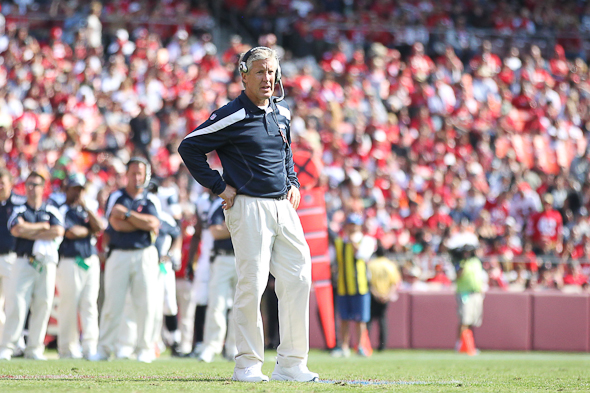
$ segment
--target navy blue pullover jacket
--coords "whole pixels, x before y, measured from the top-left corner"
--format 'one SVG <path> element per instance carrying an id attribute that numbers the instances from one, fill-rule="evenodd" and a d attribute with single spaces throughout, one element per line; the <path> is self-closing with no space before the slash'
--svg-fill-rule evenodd
<path id="1" fill-rule="evenodd" d="M 286 194 L 292 185 L 300 188 L 294 168 L 292 153 L 290 146 L 290 110 L 284 102 L 275 103 L 271 98 L 269 107 L 265 110 L 257 107 L 243 91 L 239 97 L 214 112 L 209 119 L 184 138 L 178 150 L 192 176 L 202 185 L 210 189 L 218 195 L 225 191 L 226 183 L 237 189 L 237 193 L 257 197 L 278 197 Z M 212 170 L 207 162 L 206 153 L 216 150 L 223 167 L 223 179 L 217 170 Z"/>
<path id="2" fill-rule="evenodd" d="M 15 239 L 10 232 L 8 225 L 8 221 L 14 209 L 26 203 L 26 198 L 27 197 L 12 193 L 6 201 L 0 202 L 0 255 L 7 254 L 15 250 Z"/>

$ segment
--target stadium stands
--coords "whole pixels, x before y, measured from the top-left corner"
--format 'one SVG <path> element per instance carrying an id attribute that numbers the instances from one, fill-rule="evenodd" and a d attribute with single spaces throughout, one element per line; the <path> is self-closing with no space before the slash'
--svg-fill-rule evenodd
<path id="1" fill-rule="evenodd" d="M 182 205 L 189 206 L 196 188 L 176 151 L 179 142 L 214 110 L 240 94 L 241 82 L 235 66 L 236 55 L 248 47 L 237 35 L 224 43 L 214 37 L 216 21 L 243 12 L 244 35 L 259 38 L 258 44 L 276 47 L 283 55 L 282 67 L 288 102 L 292 109 L 293 148 L 309 150 L 322 169 L 319 182 L 325 191 L 330 229 L 338 232 L 348 212 L 363 214 L 366 231 L 376 237 L 400 263 L 406 283 L 417 271 L 419 282 L 434 281 L 430 286 L 444 285 L 455 274 L 445 254 L 447 240 L 460 230 L 477 233 L 490 286 L 516 290 L 557 288 L 577 292 L 589 290 L 590 183 L 587 145 L 590 127 L 588 49 L 587 33 L 590 29 L 590 8 L 574 1 L 544 2 L 525 1 L 519 7 L 507 1 L 451 2 L 384 0 L 347 2 L 338 0 L 249 2 L 226 0 L 221 9 L 202 1 L 107 1 L 100 3 L 41 1 L 3 4 L 0 43 L 0 163 L 22 181 L 33 167 L 49 167 L 58 189 L 66 173 L 79 170 L 89 175 L 89 193 L 104 207 L 106 196 L 119 185 L 124 164 L 139 146 L 129 123 L 145 107 L 149 120 L 147 151 L 159 177 L 176 176 Z M 550 217 L 542 213 L 554 209 L 557 213 Z"/>

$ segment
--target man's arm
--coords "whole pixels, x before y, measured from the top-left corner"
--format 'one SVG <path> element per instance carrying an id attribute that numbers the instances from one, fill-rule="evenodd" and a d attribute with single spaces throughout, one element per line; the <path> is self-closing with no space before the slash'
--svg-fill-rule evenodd
<path id="1" fill-rule="evenodd" d="M 300 203 L 301 196 L 299 191 L 300 185 L 294 168 L 293 153 L 290 146 L 291 142 L 290 129 L 290 110 L 281 105 L 276 105 L 279 109 L 279 113 L 286 117 L 285 125 L 286 125 L 285 131 L 280 131 L 286 133 L 287 142 L 285 145 L 285 167 L 289 184 L 287 198 L 296 210 Z"/>
<path id="2" fill-rule="evenodd" d="M 92 211 L 84 206 L 85 211 L 87 212 L 89 221 L 88 223 L 90 228 L 89 229 L 90 234 L 95 235 L 100 232 L 104 230 L 104 227 L 102 222 L 95 212 Z"/>
<path id="3" fill-rule="evenodd" d="M 152 231 L 157 232 L 159 228 L 160 223 L 159 218 L 151 214 L 147 214 L 139 213 L 131 210 L 131 214 L 127 220 L 131 225 L 140 230 L 147 231 Z"/>
<path id="4" fill-rule="evenodd" d="M 25 222 L 21 217 L 18 217 L 19 222 L 11 229 L 11 234 L 16 237 L 24 238 L 30 240 L 52 240 L 58 237 L 64 236 L 64 228 L 60 225 L 52 225 L 48 222 L 34 223 Z"/>
<path id="5" fill-rule="evenodd" d="M 245 118 L 245 110 L 243 108 L 233 114 L 226 110 L 214 112 L 211 117 L 191 133 L 184 138 L 179 147 L 178 151 L 190 173 L 201 185 L 212 190 L 217 195 L 222 194 L 226 188 L 226 184 L 222 178 L 218 171 L 211 169 L 207 161 L 206 154 L 210 152 L 218 149 L 228 142 L 227 133 L 223 132 L 226 128 Z"/>
<path id="6" fill-rule="evenodd" d="M 80 225 L 74 225 L 66 230 L 65 233 L 65 238 L 70 239 L 82 239 L 88 237 L 90 233 L 89 229 L 87 227 Z"/>
<path id="7" fill-rule="evenodd" d="M 12 227 L 10 231 L 13 236 L 30 240 L 38 240 L 37 236 L 44 231 L 50 230 L 51 226 L 48 222 L 33 223 L 25 222 L 21 217 L 17 217 L 17 223 Z"/>
<path id="8" fill-rule="evenodd" d="M 277 105 L 277 107 L 280 115 L 285 116 L 285 120 L 280 122 L 285 125 L 284 131 L 287 141 L 285 148 L 285 166 L 289 183 L 298 189 L 300 188 L 300 184 L 297 177 L 297 174 L 294 169 L 293 153 L 291 147 L 290 120 L 291 116 L 290 111 L 286 104 L 283 102 Z"/>
<path id="9" fill-rule="evenodd" d="M 51 225 L 49 229 L 41 231 L 38 235 L 37 235 L 35 240 L 53 240 L 58 237 L 63 237 L 65 231 L 62 225 Z"/>
<path id="10" fill-rule="evenodd" d="M 116 204 L 113 208 L 110 215 L 109 220 L 110 223 L 116 231 L 123 232 L 132 232 L 138 230 L 158 232 L 160 223 L 159 218 L 152 214 L 139 213 L 131 209 L 129 217 L 125 216 L 129 210 L 124 205 Z"/>
<path id="11" fill-rule="evenodd" d="M 108 218 L 108 220 L 113 229 L 118 232 L 133 232 L 138 229 L 133 225 L 125 218 L 125 214 L 127 210 L 124 206 L 116 204 L 113 208 Z"/>

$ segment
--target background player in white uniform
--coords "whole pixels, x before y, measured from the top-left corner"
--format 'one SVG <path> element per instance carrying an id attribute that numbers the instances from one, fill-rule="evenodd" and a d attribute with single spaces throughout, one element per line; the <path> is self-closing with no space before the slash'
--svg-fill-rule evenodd
<path id="1" fill-rule="evenodd" d="M 194 328 L 194 335 L 195 347 L 192 355 L 197 355 L 200 351 L 200 344 L 203 339 L 203 333 L 206 310 L 208 299 L 208 287 L 210 271 L 210 258 L 213 245 L 213 238 L 208 228 L 208 218 L 211 213 L 211 204 L 217 198 L 208 188 L 199 198 L 196 203 L 196 213 L 197 223 L 195 226 L 195 233 L 193 236 L 189 253 L 189 268 L 191 267 L 190 263 L 198 251 L 199 255 L 194 273 L 193 288 L 193 301 L 196 305 Z"/>
<path id="2" fill-rule="evenodd" d="M 219 197 L 211 206 L 212 213 L 209 219 L 209 229 L 214 239 L 209 290 L 209 301 L 206 315 L 203 347 L 198 359 L 205 362 L 211 362 L 216 355 L 221 353 L 225 343 L 225 358 L 233 361 L 237 351 L 235 337 L 233 317 L 227 317 L 227 311 L 233 304 L 233 299 L 237 282 L 237 276 L 235 264 L 235 256 L 229 232 L 225 223 L 223 209 L 221 204 L 223 200 Z"/>
<path id="3" fill-rule="evenodd" d="M 58 209 L 43 202 L 43 192 L 46 180 L 39 172 L 31 172 L 26 181 L 27 204 L 15 208 L 7 224 L 16 240 L 16 252 L 17 256 L 11 276 L 7 297 L 6 314 L 6 322 L 0 345 L 0 359 L 10 360 L 22 332 L 29 307 L 31 312 L 28 339 L 24 357 L 44 361 L 44 341 L 55 290 L 55 281 L 59 242 L 64 234 L 63 220 Z"/>
<path id="4" fill-rule="evenodd" d="M 130 290 L 138 321 L 137 360 L 148 363 L 155 358 L 152 336 L 154 327 L 155 297 L 154 289 L 159 271 L 157 250 L 153 244 L 160 225 L 159 216 L 159 200 L 153 195 L 144 191 L 149 181 L 150 165 L 145 159 L 135 157 L 129 160 L 127 168 L 127 186 L 112 193 L 108 200 L 106 215 L 109 221 L 110 255 L 106 263 L 104 279 L 105 287 L 105 297 L 100 319 L 100 333 L 97 355 L 90 360 L 107 360 L 115 350 L 123 313 L 126 295 Z"/>
<path id="5" fill-rule="evenodd" d="M 58 320 L 58 351 L 61 358 L 88 358 L 95 355 L 98 341 L 98 311 L 97 302 L 100 284 L 100 265 L 94 241 L 93 236 L 103 230 L 102 222 L 97 215 L 86 207 L 83 197 L 86 180 L 83 174 L 71 174 L 66 181 L 66 202 L 60 209 L 64 218 L 65 230 L 65 236 L 59 250 L 60 256 L 60 262 L 57 269 L 57 286 L 59 293 Z M 80 348 L 80 331 L 78 327 L 78 313 L 82 328 L 82 352 Z"/>
<path id="6" fill-rule="evenodd" d="M 4 307 L 5 301 L 5 294 L 9 281 L 13 265 L 16 258 L 15 247 L 15 239 L 10 232 L 8 228 L 8 220 L 12 213 L 14 208 L 24 204 L 27 199 L 23 196 L 17 195 L 12 193 L 13 181 L 10 172 L 6 169 L 0 167 L 0 337 L 1 339 L 5 321 Z"/>

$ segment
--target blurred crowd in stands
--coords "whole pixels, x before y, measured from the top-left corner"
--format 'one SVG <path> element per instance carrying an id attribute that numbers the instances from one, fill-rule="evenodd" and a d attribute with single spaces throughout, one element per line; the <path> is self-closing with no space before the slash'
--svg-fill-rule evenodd
<path id="1" fill-rule="evenodd" d="M 479 253 L 489 277 L 489 287 L 528 289 L 566 288 L 586 291 L 590 269 L 590 165 L 587 148 L 590 128 L 590 73 L 587 63 L 588 42 L 583 39 L 590 29 L 590 5 L 579 1 L 522 1 L 520 5 L 505 1 L 319 0 L 224 1 L 223 5 L 204 1 L 113 1 L 97 2 L 16 0 L 2 3 L 0 50 L 0 166 L 8 168 L 21 183 L 33 168 L 46 167 L 53 176 L 52 188 L 58 189 L 68 172 L 84 172 L 89 179 L 88 193 L 98 201 L 102 212 L 109 193 L 119 187 L 128 157 L 140 153 L 152 162 L 155 176 L 175 179 L 186 222 L 194 218 L 194 202 L 201 190 L 183 167 L 177 149 L 179 142 L 214 110 L 238 96 L 243 87 L 236 66 L 237 56 L 252 46 L 236 34 L 222 47 L 214 44 L 215 13 L 239 15 L 247 28 L 260 34 L 258 44 L 279 50 L 286 96 L 293 113 L 291 128 L 294 149 L 309 150 L 322 171 L 317 185 L 325 187 L 330 230 L 339 232 L 348 213 L 362 214 L 365 228 L 400 263 L 406 287 L 450 286 L 454 273 L 445 255 L 448 240 L 457 233 L 474 232 L 480 239 Z"/>

